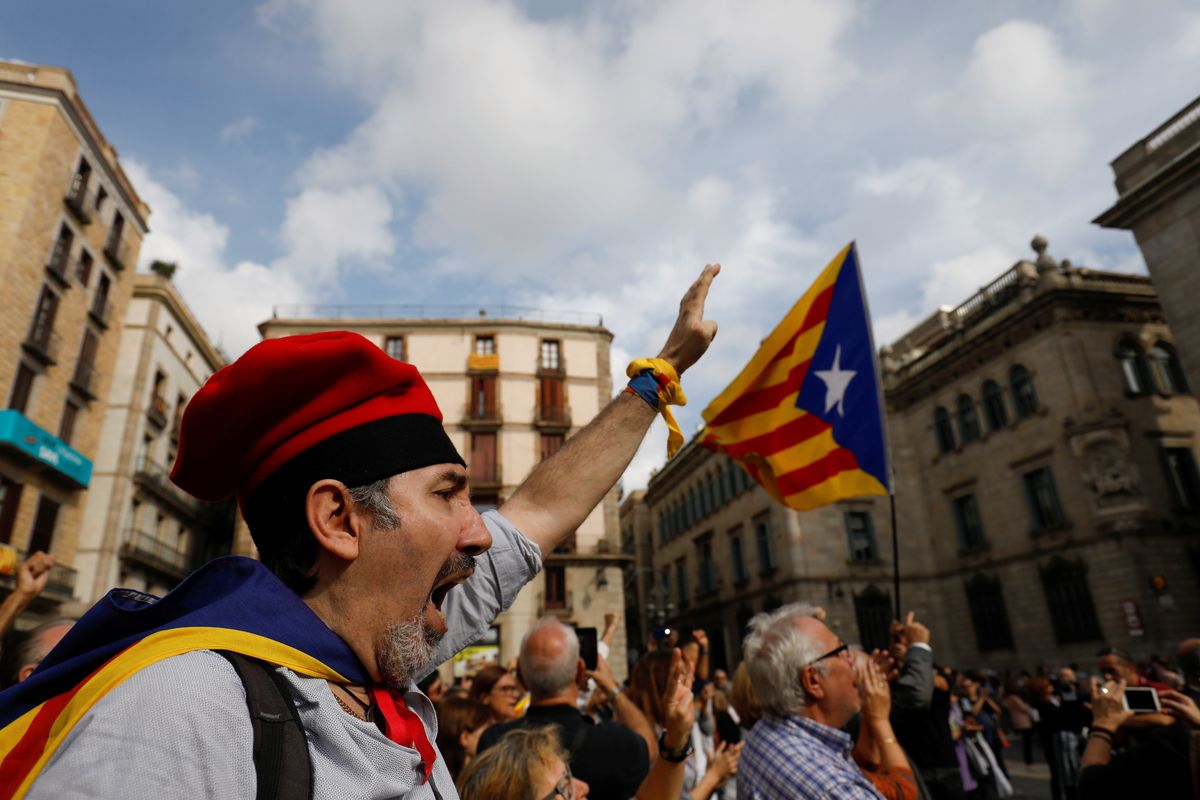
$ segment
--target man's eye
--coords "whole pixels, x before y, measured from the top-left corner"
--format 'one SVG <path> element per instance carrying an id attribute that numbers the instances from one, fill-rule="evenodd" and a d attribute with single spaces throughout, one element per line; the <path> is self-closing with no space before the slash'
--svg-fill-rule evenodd
<path id="1" fill-rule="evenodd" d="M 454 488 L 436 492 L 435 494 L 442 498 L 442 499 L 446 501 L 450 501 L 458 490 Z"/>

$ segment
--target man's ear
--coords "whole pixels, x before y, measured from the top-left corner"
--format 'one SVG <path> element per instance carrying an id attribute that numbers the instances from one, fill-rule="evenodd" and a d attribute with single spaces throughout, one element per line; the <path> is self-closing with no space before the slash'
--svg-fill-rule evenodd
<path id="1" fill-rule="evenodd" d="M 309 527 L 320 549 L 342 560 L 353 561 L 358 557 L 362 543 L 362 535 L 366 524 L 364 515 L 357 513 L 346 486 L 338 480 L 324 479 L 312 484 L 306 496 L 306 516 Z"/>
<path id="2" fill-rule="evenodd" d="M 20 668 L 18 675 L 18 682 L 24 682 L 36 669 L 39 664 L 28 664 Z"/>
<path id="3" fill-rule="evenodd" d="M 822 699 L 825 695 L 825 690 L 820 678 L 821 677 L 816 668 L 803 667 L 800 673 L 800 683 L 806 694 L 810 698 L 816 700 Z"/>
<path id="4" fill-rule="evenodd" d="M 588 679 L 586 665 L 582 658 L 577 659 L 576 683 L 579 687 L 585 687 Z"/>

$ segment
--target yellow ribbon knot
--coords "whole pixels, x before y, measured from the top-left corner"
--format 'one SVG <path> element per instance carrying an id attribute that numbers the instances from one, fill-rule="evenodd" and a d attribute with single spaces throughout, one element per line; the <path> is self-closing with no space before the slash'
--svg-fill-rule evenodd
<path id="1" fill-rule="evenodd" d="M 687 400 L 680 384 L 676 370 L 668 361 L 658 358 L 644 358 L 632 361 L 627 368 L 627 376 L 633 378 L 647 370 L 652 370 L 657 383 L 659 402 L 659 410 L 668 428 L 668 441 L 667 446 L 668 458 L 672 458 L 684 443 L 684 435 L 668 406 L 672 405 L 685 406 Z"/>

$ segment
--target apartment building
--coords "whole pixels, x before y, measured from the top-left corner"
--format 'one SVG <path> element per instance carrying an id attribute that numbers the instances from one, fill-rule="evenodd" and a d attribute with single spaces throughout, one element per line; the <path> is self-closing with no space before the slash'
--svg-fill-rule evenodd
<path id="1" fill-rule="evenodd" d="M 121 335 L 121 324 L 132 289 L 132 275 L 150 212 L 124 174 L 115 151 L 94 122 L 66 69 L 0 62 L 0 271 L 0 390 L 5 406 L 0 412 L 0 543 L 23 552 L 43 549 L 55 555 L 59 564 L 32 615 L 50 615 L 76 594 L 76 559 L 84 492 L 90 484 Z M 0 592 L 11 588 L 11 578 L 2 578 Z"/>
<path id="2" fill-rule="evenodd" d="M 197 501 L 168 480 L 177 449 L 180 423 L 186 404 L 205 381 L 227 361 L 214 346 L 166 274 L 134 275 L 133 294 L 126 311 L 114 378 L 107 398 L 103 428 L 86 499 L 75 563 L 78 573 L 76 596 L 89 604 L 117 585 L 163 595 L 198 565 L 231 551 L 235 513 L 235 503 L 210 504 Z"/>
<path id="3" fill-rule="evenodd" d="M 352 330 L 368 337 L 393 357 L 418 366 L 443 412 L 447 432 L 468 463 L 473 503 L 482 511 L 499 506 L 540 461 L 556 453 L 568 437 L 592 419 L 613 395 L 609 358 L 612 335 L 596 316 L 572 315 L 568 322 L 548 321 L 549 314 L 510 309 L 322 308 L 277 309 L 277 315 L 259 326 L 264 338 L 332 330 Z M 603 628 L 605 612 L 624 611 L 623 566 L 630 559 L 619 551 L 617 495 L 615 488 L 559 550 L 545 556 L 543 573 L 522 591 L 512 608 L 497 620 L 499 656 L 505 660 L 517 655 L 523 633 L 540 617 L 549 613 L 579 626 Z M 623 673 L 626 646 L 623 632 L 612 645 L 613 668 Z"/>

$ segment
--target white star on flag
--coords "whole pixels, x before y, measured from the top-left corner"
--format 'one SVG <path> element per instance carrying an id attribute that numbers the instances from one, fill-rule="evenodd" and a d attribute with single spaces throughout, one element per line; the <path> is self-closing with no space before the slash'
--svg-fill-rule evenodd
<path id="1" fill-rule="evenodd" d="M 826 384 L 827 390 L 825 406 L 825 413 L 827 413 L 836 405 L 839 416 L 844 416 L 844 410 L 843 405 L 845 393 L 850 382 L 856 375 L 856 371 L 840 369 L 840 344 L 835 349 L 835 358 L 831 369 L 813 373 Z"/>

